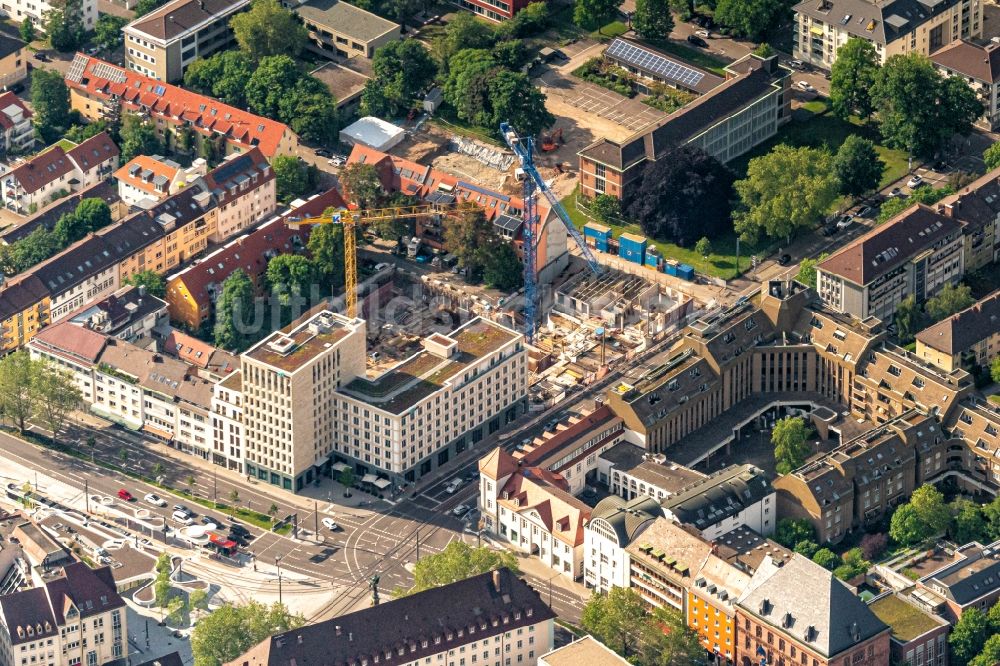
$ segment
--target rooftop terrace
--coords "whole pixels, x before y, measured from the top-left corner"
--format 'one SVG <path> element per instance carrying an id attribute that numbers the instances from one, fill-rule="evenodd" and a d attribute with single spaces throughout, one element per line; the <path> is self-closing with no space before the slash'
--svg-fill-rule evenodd
<path id="1" fill-rule="evenodd" d="M 324 310 L 288 331 L 276 331 L 246 352 L 244 356 L 282 371 L 293 373 L 356 329 L 357 323 L 346 318 Z"/>

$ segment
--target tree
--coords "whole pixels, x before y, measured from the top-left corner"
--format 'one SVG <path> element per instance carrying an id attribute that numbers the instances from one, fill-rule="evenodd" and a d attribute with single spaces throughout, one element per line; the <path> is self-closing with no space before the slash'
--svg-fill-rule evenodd
<path id="1" fill-rule="evenodd" d="M 695 666 L 705 663 L 705 649 L 696 633 L 686 626 L 680 614 L 670 608 L 656 608 L 645 622 L 641 651 L 643 666 Z"/>
<path id="2" fill-rule="evenodd" d="M 767 33 L 773 30 L 786 11 L 784 4 L 771 0 L 719 0 L 716 5 L 713 17 L 716 22 L 725 27 L 733 34 L 758 42 L 763 41 Z"/>
<path id="3" fill-rule="evenodd" d="M 654 239 L 672 242 L 682 246 L 688 246 L 702 236 L 717 237 L 730 233 L 732 228 L 730 203 L 734 195 L 732 174 L 720 161 L 694 146 L 683 146 L 673 150 L 645 167 L 639 186 L 626 205 L 626 216 L 639 222 L 644 233 Z"/>
<path id="4" fill-rule="evenodd" d="M 195 626 L 191 636 L 191 645 L 195 666 L 217 666 L 235 659 L 272 634 L 282 633 L 302 626 L 305 621 L 301 615 L 291 614 L 284 605 L 277 603 L 267 606 L 258 602 L 252 601 L 240 606 L 224 605 L 201 619 Z"/>
<path id="5" fill-rule="evenodd" d="M 301 137 L 307 140 L 326 145 L 334 144 L 338 137 L 340 122 L 335 100 L 331 95 L 328 88 L 320 80 L 308 75 L 300 78 L 293 88 L 280 100 L 278 119 L 286 123 Z"/>
<path id="6" fill-rule="evenodd" d="M 879 213 L 876 218 L 876 224 L 882 224 L 892 219 L 910 207 L 915 203 L 910 199 L 899 197 L 889 198 L 883 202 L 879 210 Z"/>
<path id="7" fill-rule="evenodd" d="M 975 303 L 975 299 L 972 295 L 970 285 L 962 284 L 953 285 L 947 282 L 937 295 L 928 299 L 925 306 L 926 313 L 933 321 L 939 321 L 951 315 L 967 308 Z"/>
<path id="8" fill-rule="evenodd" d="M 314 272 L 312 263 L 303 256 L 287 254 L 282 254 L 273 258 L 268 262 L 265 275 L 268 286 L 271 292 L 277 294 L 279 303 L 285 308 L 289 307 L 294 299 L 306 297 L 314 280 Z"/>
<path id="9" fill-rule="evenodd" d="M 808 519 L 801 519 L 783 518 L 777 522 L 776 526 L 775 539 L 778 543 L 786 547 L 791 548 L 803 541 L 811 541 L 815 542 L 816 534 L 813 524 Z"/>
<path id="10" fill-rule="evenodd" d="M 478 279 L 483 269 L 488 249 L 492 247 L 493 231 L 492 225 L 486 218 L 482 209 L 477 207 L 465 210 L 461 214 L 451 217 L 444 229 L 443 238 L 445 249 L 456 257 L 460 268 L 468 270 L 471 278 Z"/>
<path id="11" fill-rule="evenodd" d="M 575 0 L 574 5 L 573 17 L 574 23 L 588 31 L 597 30 L 611 21 L 615 16 L 623 0 Z"/>
<path id="12" fill-rule="evenodd" d="M 704 236 L 698 240 L 695 245 L 695 251 L 705 259 L 707 260 L 708 256 L 712 253 L 712 246 L 710 240 Z"/>
<path id="13" fill-rule="evenodd" d="M 190 592 L 189 597 L 189 603 L 192 610 L 208 610 L 208 594 L 206 590 L 202 589 L 195 589 Z"/>
<path id="14" fill-rule="evenodd" d="M 221 295 L 217 301 L 216 312 L 216 322 L 214 328 L 214 341 L 217 346 L 224 349 L 242 351 L 252 341 L 251 322 L 256 326 L 254 288 L 253 283 L 242 269 L 237 269 L 223 281 Z"/>
<path id="15" fill-rule="evenodd" d="M 262 58 L 248 81 L 245 90 L 247 105 L 251 111 L 270 118 L 279 118 L 279 110 L 283 99 L 298 82 L 302 75 L 294 59 L 286 55 L 275 55 Z"/>
<path id="16" fill-rule="evenodd" d="M 86 33 L 82 16 L 82 9 L 80 0 L 65 0 L 62 7 L 49 10 L 45 15 L 43 21 L 47 38 L 51 47 L 59 52 L 67 52 L 75 50 L 83 43 Z"/>
<path id="17" fill-rule="evenodd" d="M 776 468 L 779 474 L 787 474 L 802 465 L 810 452 L 810 448 L 807 443 L 809 432 L 802 417 L 786 417 L 777 422 L 772 432 L 771 440 L 774 446 L 775 459 L 777 464 Z"/>
<path id="18" fill-rule="evenodd" d="M 879 71 L 872 89 L 872 94 L 881 132 L 888 145 L 905 150 L 918 157 L 931 157 L 955 134 L 969 134 L 974 121 L 981 116 L 983 109 L 974 92 L 961 77 L 945 77 L 937 72 L 927 57 L 916 53 L 890 56 Z"/>
<path id="19" fill-rule="evenodd" d="M 452 541 L 439 553 L 422 557 L 414 566 L 414 586 L 404 593 L 408 595 L 449 584 L 500 568 L 506 568 L 515 573 L 519 572 L 516 555 L 508 551 L 496 551 L 486 547 L 475 548 L 461 541 Z"/>
<path id="20" fill-rule="evenodd" d="M 455 110 L 459 117 L 479 126 L 486 126 L 492 122 L 491 106 L 489 99 L 489 82 L 493 75 L 499 68 L 490 51 L 483 49 L 466 49 L 457 53 L 450 59 L 448 74 L 442 91 L 445 99 Z"/>
<path id="21" fill-rule="evenodd" d="M 124 39 L 122 29 L 130 20 L 126 18 L 109 14 L 100 14 L 97 22 L 95 26 L 94 37 L 94 41 L 102 47 L 110 51 L 121 45 Z"/>
<path id="22" fill-rule="evenodd" d="M 514 248 L 506 241 L 496 238 L 485 258 L 483 277 L 484 282 L 491 287 L 507 293 L 515 291 L 523 285 L 523 265 Z"/>
<path id="23" fill-rule="evenodd" d="M 37 407 L 37 394 L 34 388 L 34 378 L 40 363 L 31 359 L 27 351 L 19 350 L 0 359 L 0 413 L 13 420 L 19 431 L 23 434 L 26 428 L 26 421 L 32 417 Z"/>
<path id="24" fill-rule="evenodd" d="M 840 558 L 828 548 L 820 548 L 814 555 L 812 559 L 817 564 L 829 570 L 832 570 L 839 566 L 841 562 Z"/>
<path id="25" fill-rule="evenodd" d="M 65 424 L 69 414 L 83 405 L 82 396 L 71 375 L 46 361 L 35 361 L 36 365 L 32 388 L 36 395 L 38 416 L 55 439 Z"/>
<path id="26" fill-rule="evenodd" d="M 155 579 L 154 586 L 154 595 L 156 606 L 163 608 L 167 606 L 171 587 L 170 581 L 168 577 L 160 575 Z"/>
<path id="27" fill-rule="evenodd" d="M 348 466 L 343 469 L 340 474 L 338 480 L 345 488 L 344 494 L 346 498 L 351 496 L 351 489 L 353 488 L 355 481 L 354 469 Z"/>
<path id="28" fill-rule="evenodd" d="M 996 356 L 993 360 L 990 367 L 990 373 L 991 379 L 995 382 L 1000 383 L 1000 356 Z"/>
<path id="29" fill-rule="evenodd" d="M 793 551 L 802 555 L 810 559 L 812 559 L 815 554 L 819 549 L 819 545 L 811 540 L 803 540 L 794 545 Z"/>
<path id="30" fill-rule="evenodd" d="M 753 54 L 761 58 L 768 58 L 774 55 L 775 51 L 768 42 L 763 42 L 756 47 L 752 52 Z"/>
<path id="31" fill-rule="evenodd" d="M 817 274 L 816 269 L 817 265 L 823 261 L 828 257 L 828 253 L 824 252 L 814 259 L 808 258 L 801 260 L 796 280 L 802 284 L 814 289 L 817 289 Z"/>
<path id="32" fill-rule="evenodd" d="M 345 284 L 344 267 L 344 226 L 337 224 L 324 224 L 313 228 L 307 245 L 317 278 L 329 287 L 331 293 Z"/>
<path id="33" fill-rule="evenodd" d="M 239 492 L 236 488 L 233 488 L 228 495 L 228 498 L 231 505 L 231 515 L 235 517 L 236 510 L 241 500 Z"/>
<path id="34" fill-rule="evenodd" d="M 996 666 L 1000 661 L 1000 628 L 995 623 L 992 630 L 994 634 L 988 638 L 985 642 L 982 650 L 974 659 L 969 662 L 969 666 Z M 994 605 L 994 610 L 999 606 Z"/>
<path id="35" fill-rule="evenodd" d="M 138 287 L 144 287 L 147 293 L 158 298 L 164 298 L 166 295 L 166 282 L 162 275 L 152 270 L 147 269 L 139 272 L 129 277 L 125 281 L 126 284 Z"/>
<path id="36" fill-rule="evenodd" d="M 581 619 L 581 627 L 602 643 L 624 657 L 636 654 L 646 630 L 646 621 L 645 604 L 636 590 L 632 588 L 612 587 L 607 594 L 594 593 L 583 608 Z"/>
<path id="37" fill-rule="evenodd" d="M 880 159 L 872 141 L 855 134 L 850 134 L 838 150 L 833 161 L 833 166 L 840 183 L 840 193 L 854 197 L 859 197 L 877 188 L 885 168 L 885 163 Z"/>
<path id="38" fill-rule="evenodd" d="M 668 0 L 636 0 L 632 23 L 633 29 L 642 37 L 652 40 L 666 40 L 675 26 L 670 10 Z"/>
<path id="39" fill-rule="evenodd" d="M 926 527 L 921 521 L 917 511 L 909 503 L 898 506 L 892 515 L 889 532 L 892 539 L 898 543 L 905 545 L 913 545 L 922 542 L 929 536 Z"/>
<path id="40" fill-rule="evenodd" d="M 176 596 L 171 598 L 167 605 L 167 619 L 173 624 L 180 624 L 187 611 L 187 603 L 183 596 Z"/>
<path id="41" fill-rule="evenodd" d="M 520 69 L 531 60 L 532 54 L 528 49 L 523 41 L 519 39 L 512 39 L 499 42 L 493 47 L 490 53 L 493 59 L 498 66 L 515 71 Z"/>
<path id="42" fill-rule="evenodd" d="M 54 142 L 70 124 L 71 112 L 69 91 L 60 73 L 54 70 L 38 68 L 32 72 L 31 94 L 36 132 L 41 140 L 46 143 Z"/>
<path id="43" fill-rule="evenodd" d="M 491 49 L 496 42 L 496 35 L 493 28 L 470 13 L 462 12 L 454 16 L 447 25 L 443 34 L 436 38 L 432 45 L 432 49 L 437 59 L 443 75 L 450 71 L 452 57 L 461 51 L 468 49 Z M 514 16 L 519 16 L 524 10 Z"/>
<path id="44" fill-rule="evenodd" d="M 983 153 L 983 158 L 987 171 L 991 171 L 1000 166 L 1000 142 L 997 142 L 990 145 Z"/>
<path id="45" fill-rule="evenodd" d="M 499 124 L 504 121 L 508 122 L 523 135 L 535 136 L 555 122 L 555 118 L 545 107 L 545 96 L 530 80 L 527 74 L 500 69 L 489 81 L 489 97 L 492 108 L 492 130 L 499 135 Z"/>
<path id="46" fill-rule="evenodd" d="M 129 458 L 129 453 L 127 448 L 123 446 L 119 450 L 119 459 L 123 466 L 126 464 Z"/>
<path id="47" fill-rule="evenodd" d="M 908 503 L 917 511 L 919 517 L 926 525 L 929 531 L 929 535 L 933 536 L 944 533 L 947 529 L 951 521 L 951 514 L 944 500 L 944 495 L 931 484 L 924 484 L 913 492 Z"/>
<path id="48" fill-rule="evenodd" d="M 437 73 L 437 67 L 431 55 L 419 41 L 409 40 L 392 41 L 377 49 L 372 60 L 373 77 L 366 85 L 362 95 L 362 112 L 369 115 L 386 116 L 396 116 L 405 113 L 411 106 L 416 95 L 430 85 Z M 461 13 L 451 23 L 468 14 Z"/>
<path id="49" fill-rule="evenodd" d="M 307 30 L 292 12 L 285 9 L 275 0 L 254 0 L 251 10 L 235 14 L 229 21 L 239 48 L 257 62 L 268 56 L 282 55 L 296 57 L 309 39 Z"/>
<path id="50" fill-rule="evenodd" d="M 31 17 L 25 17 L 19 27 L 19 33 L 22 40 L 29 43 L 35 40 L 36 34 L 34 23 Z"/>
<path id="51" fill-rule="evenodd" d="M 621 200 L 613 195 L 603 194 L 599 194 L 592 199 L 588 205 L 591 212 L 600 222 L 609 223 L 621 219 Z"/>
<path id="52" fill-rule="evenodd" d="M 861 539 L 860 546 L 864 559 L 871 561 L 877 559 L 885 550 L 888 544 L 888 538 L 885 533 L 879 532 L 877 533 L 868 533 Z"/>
<path id="53" fill-rule="evenodd" d="M 979 608 L 971 607 L 964 611 L 950 633 L 949 642 L 952 652 L 952 658 L 951 663 L 961 666 L 970 663 L 982 650 L 991 633 L 991 624 L 987 616 Z"/>
<path id="54" fill-rule="evenodd" d="M 354 162 L 344 167 L 339 174 L 339 179 L 345 195 L 353 203 L 363 209 L 375 207 L 380 201 L 384 195 L 384 190 L 377 170 L 374 165 Z"/>
<path id="55" fill-rule="evenodd" d="M 879 70 L 879 60 L 874 44 L 864 39 L 852 37 L 837 51 L 837 58 L 831 67 L 830 88 L 830 100 L 832 109 L 839 118 L 846 119 L 853 114 L 867 119 L 871 116 L 873 109 L 872 90 Z"/>
<path id="56" fill-rule="evenodd" d="M 830 207 L 839 194 L 839 182 L 833 170 L 832 157 L 827 150 L 807 147 L 794 147 L 779 143 L 769 154 L 750 160 L 746 179 L 734 182 L 734 187 L 740 198 L 742 208 L 734 214 L 735 228 L 744 240 L 756 240 L 762 232 L 772 238 L 789 238 L 799 228 L 812 227 Z"/>
<path id="57" fill-rule="evenodd" d="M 120 130 L 121 162 L 126 162 L 138 155 L 154 155 L 162 152 L 162 145 L 156 133 L 155 126 L 148 120 L 133 113 L 126 113 Z"/>
<path id="58" fill-rule="evenodd" d="M 917 332 L 924 328 L 925 315 L 916 302 L 915 296 L 912 294 L 905 298 L 898 304 L 894 319 L 897 329 L 897 334 L 900 342 L 905 345 L 912 341 Z"/>
<path id="59" fill-rule="evenodd" d="M 166 0 L 139 0 L 134 9 L 136 19 L 151 12 L 165 4 Z"/>
<path id="60" fill-rule="evenodd" d="M 959 544 L 963 544 L 983 540 L 987 535 L 987 523 L 979 505 L 967 499 L 959 498 L 951 503 L 950 508 L 953 517 L 952 524 L 949 530 L 952 540 Z"/>
<path id="61" fill-rule="evenodd" d="M 96 447 L 96 438 L 93 436 L 88 436 L 85 441 L 85 444 L 90 448 L 92 463 L 95 459 Z"/>
<path id="62" fill-rule="evenodd" d="M 249 55 L 241 51 L 229 50 L 219 52 L 206 59 L 199 58 L 189 65 L 184 74 L 184 87 L 215 97 L 228 104 L 239 107 L 246 107 L 246 88 L 256 65 Z"/>
<path id="63" fill-rule="evenodd" d="M 310 188 L 308 165 L 297 156 L 289 155 L 281 155 L 274 158 L 271 165 L 275 175 L 276 188 L 278 198 L 286 202 L 290 201 L 308 192 Z"/>

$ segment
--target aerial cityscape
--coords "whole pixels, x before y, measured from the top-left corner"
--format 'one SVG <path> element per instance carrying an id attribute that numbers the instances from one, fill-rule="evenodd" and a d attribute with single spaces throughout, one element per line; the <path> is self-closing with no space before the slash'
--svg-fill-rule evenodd
<path id="1" fill-rule="evenodd" d="M 1000 3 L 979 0 L 11 0 L 0 16 L 0 666 L 1000 666 Z"/>

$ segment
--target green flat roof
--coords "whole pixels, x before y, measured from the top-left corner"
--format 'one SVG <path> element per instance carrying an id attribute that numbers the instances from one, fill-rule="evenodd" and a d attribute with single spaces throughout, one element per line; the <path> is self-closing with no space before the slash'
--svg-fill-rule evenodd
<path id="1" fill-rule="evenodd" d="M 895 595 L 890 594 L 868 605 L 870 610 L 892 630 L 892 636 L 901 641 L 908 642 L 940 626 L 932 617 Z"/>

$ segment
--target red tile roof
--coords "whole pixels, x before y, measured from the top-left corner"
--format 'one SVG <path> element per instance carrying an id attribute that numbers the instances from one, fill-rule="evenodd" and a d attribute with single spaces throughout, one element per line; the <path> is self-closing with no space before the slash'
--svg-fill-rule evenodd
<path id="1" fill-rule="evenodd" d="M 267 157 L 274 156 L 285 133 L 293 134 L 286 125 L 222 103 L 210 97 L 200 95 L 83 54 L 77 53 L 66 77 L 66 83 L 71 88 L 84 91 L 93 96 L 108 100 L 114 98 L 131 110 L 144 110 L 176 123 L 178 118 L 190 122 L 192 129 L 208 136 L 224 133 L 231 141 L 248 146 L 258 146 Z"/>
<path id="2" fill-rule="evenodd" d="M 217 350 L 213 346 L 175 329 L 174 328 L 164 341 L 164 352 L 181 360 L 191 365 L 203 368 L 207 368 L 212 355 Z"/>
<path id="3" fill-rule="evenodd" d="M 109 159 L 119 157 L 120 151 L 107 132 L 102 132 L 81 143 L 67 152 L 68 156 L 73 159 L 83 171 L 88 171 Z"/>
<path id="4" fill-rule="evenodd" d="M 116 179 L 151 194 L 166 194 L 166 192 L 159 192 L 153 182 L 153 177 L 162 176 L 167 179 L 169 188 L 179 169 L 151 156 L 143 155 L 138 155 L 118 169 L 113 175 Z M 149 180 L 143 180 L 142 175 L 144 171 L 149 171 L 152 175 Z M 138 166 L 139 170 L 134 176 L 129 172 L 133 165 Z"/>
<path id="5" fill-rule="evenodd" d="M 8 116 L 1 111 L 12 105 L 19 107 L 26 117 L 32 117 L 33 114 L 18 96 L 12 92 L 8 91 L 0 95 L 0 126 L 4 129 L 9 129 L 13 128 L 14 124 Z"/>
<path id="6" fill-rule="evenodd" d="M 28 195 L 39 190 L 63 176 L 73 171 L 73 164 L 67 157 L 61 146 L 54 146 L 13 169 L 4 179 L 5 183 L 8 177 L 12 177 Z"/>
<path id="7" fill-rule="evenodd" d="M 100 356 L 107 341 L 107 336 L 84 327 L 75 324 L 67 320 L 46 327 L 37 333 L 31 344 L 45 347 L 49 351 L 60 355 L 66 358 L 95 363 Z"/>

